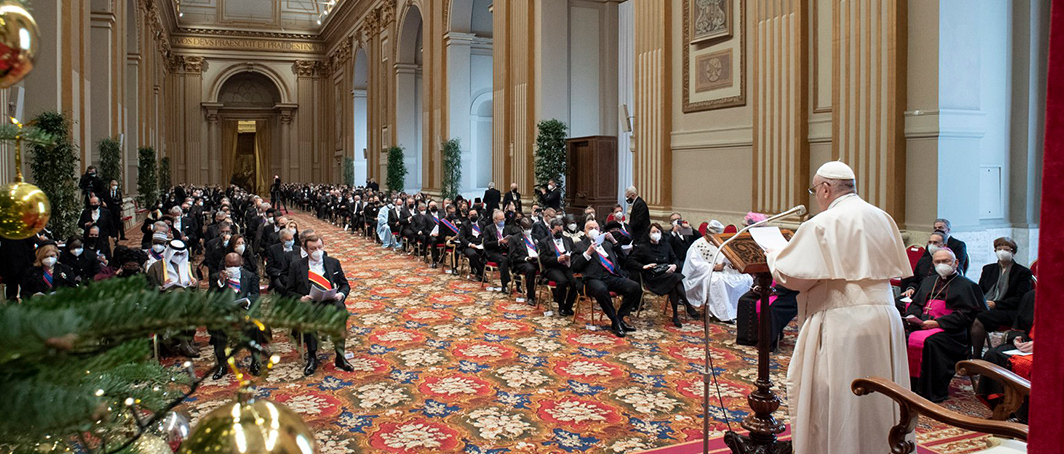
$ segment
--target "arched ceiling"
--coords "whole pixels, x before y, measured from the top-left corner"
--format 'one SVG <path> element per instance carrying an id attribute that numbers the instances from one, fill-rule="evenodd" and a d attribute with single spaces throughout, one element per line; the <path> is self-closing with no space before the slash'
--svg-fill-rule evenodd
<path id="1" fill-rule="evenodd" d="M 181 29 L 196 29 L 317 34 L 321 28 L 321 19 L 342 0 L 173 0 L 178 14 L 177 22 Z"/>

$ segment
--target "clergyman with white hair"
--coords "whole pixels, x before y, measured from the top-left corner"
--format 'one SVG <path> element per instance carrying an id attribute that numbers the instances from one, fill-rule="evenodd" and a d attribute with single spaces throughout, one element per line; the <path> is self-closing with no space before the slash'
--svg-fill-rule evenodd
<path id="1" fill-rule="evenodd" d="M 691 304 L 697 307 L 705 305 L 712 316 L 722 321 L 729 322 L 736 320 L 738 302 L 741 296 L 747 292 L 754 283 L 751 275 L 739 273 L 721 253 L 713 263 L 718 248 L 704 237 L 695 241 L 688 251 L 683 269 L 685 277 L 683 282 L 687 297 Z M 712 220 L 708 225 L 707 234 L 721 234 L 725 227 L 718 220 Z"/>

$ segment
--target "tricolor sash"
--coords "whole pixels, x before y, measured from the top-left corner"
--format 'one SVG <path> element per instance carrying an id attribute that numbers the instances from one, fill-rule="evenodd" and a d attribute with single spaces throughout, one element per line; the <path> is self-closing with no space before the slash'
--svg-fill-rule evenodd
<path id="1" fill-rule="evenodd" d="M 554 247 L 554 249 L 556 253 L 556 257 L 560 257 L 562 255 L 562 251 L 560 247 L 559 249 L 557 242 L 556 242 L 552 240 L 551 243 Z"/>
<path id="2" fill-rule="evenodd" d="M 308 279 L 311 284 L 318 287 L 322 290 L 330 290 L 332 286 L 331 282 L 321 275 L 317 273 L 312 270 L 308 270 Z"/>
<path id="3" fill-rule="evenodd" d="M 43 277 L 44 282 L 47 284 L 49 288 L 53 288 L 54 284 L 54 278 L 52 272 L 48 271 L 49 270 L 44 270 Z"/>
<path id="4" fill-rule="evenodd" d="M 459 228 L 453 223 L 445 218 L 442 218 L 440 221 L 447 227 L 457 234 L 459 232 Z"/>
<path id="5" fill-rule="evenodd" d="M 230 279 L 232 278 L 228 279 L 227 280 L 227 286 L 235 292 L 238 293 L 240 292 L 240 281 L 236 279 Z"/>
<path id="6" fill-rule="evenodd" d="M 598 252 L 596 247 L 595 253 L 603 267 L 605 267 L 610 273 L 615 275 L 617 274 L 615 268 L 614 264 L 606 257 L 602 254 Z"/>
<path id="7" fill-rule="evenodd" d="M 160 254 L 156 254 L 154 250 L 148 250 L 151 252 L 149 252 L 152 258 L 156 260 L 160 260 L 164 257 L 163 256 L 160 252 Z"/>
<path id="8" fill-rule="evenodd" d="M 472 229 L 474 233 L 474 237 L 479 237 L 481 234 L 481 230 L 479 226 L 476 222 L 472 222 Z"/>
<path id="9" fill-rule="evenodd" d="M 522 238 L 527 248 L 531 250 L 536 251 L 536 249 L 532 241 L 526 236 L 522 235 Z"/>

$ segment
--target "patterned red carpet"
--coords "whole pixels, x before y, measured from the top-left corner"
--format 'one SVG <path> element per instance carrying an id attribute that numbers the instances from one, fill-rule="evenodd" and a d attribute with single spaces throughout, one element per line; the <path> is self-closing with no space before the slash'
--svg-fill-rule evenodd
<path id="1" fill-rule="evenodd" d="M 277 332 L 271 348 L 284 359 L 257 390 L 259 395 L 282 403 L 302 415 L 316 433 L 321 453 L 391 453 L 446 452 L 483 453 L 629 452 L 701 439 L 701 382 L 698 373 L 703 356 L 701 323 L 687 322 L 681 330 L 665 324 L 656 300 L 634 321 L 639 330 L 623 340 L 558 316 L 549 317 L 527 305 L 481 290 L 480 284 L 437 271 L 404 255 L 387 252 L 362 237 L 353 236 L 307 215 L 295 215 L 303 228 L 313 228 L 324 236 L 327 253 L 341 261 L 353 288 L 346 304 L 351 313 L 347 346 L 355 372 L 347 373 L 334 369 L 329 344 L 320 349 L 331 356 L 313 377 L 302 376 L 303 362 L 290 339 Z M 756 375 L 755 349 L 736 345 L 734 327 L 717 323 L 711 327 L 714 360 L 726 411 L 712 406 L 714 437 L 726 431 L 725 416 L 734 423 L 746 415 L 746 395 Z M 983 445 L 980 438 L 936 424 L 921 424 L 920 444 L 935 445 L 931 453 L 962 453 Z M 218 382 L 208 381 L 187 405 L 194 420 L 234 397 L 235 385 L 231 375 Z M 788 331 L 780 357 L 771 366 L 777 392 L 786 403 L 784 377 L 795 334 Z M 956 380 L 958 396 L 946 406 L 970 413 L 983 412 L 966 381 Z M 202 356 L 194 363 L 202 374 L 214 363 L 209 346 L 200 338 Z M 786 421 L 785 405 L 777 416 Z M 139 244 L 138 232 L 128 244 Z"/>

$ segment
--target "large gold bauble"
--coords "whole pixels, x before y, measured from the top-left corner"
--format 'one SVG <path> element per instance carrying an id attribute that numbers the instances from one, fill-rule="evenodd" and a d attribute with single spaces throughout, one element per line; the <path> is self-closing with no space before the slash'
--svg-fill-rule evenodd
<path id="1" fill-rule="evenodd" d="M 147 433 L 143 434 L 133 443 L 131 451 L 138 454 L 173 454 L 173 452 L 165 439 L 155 434 Z"/>
<path id="2" fill-rule="evenodd" d="M 46 226 L 50 218 L 50 203 L 44 192 L 34 185 L 21 182 L 17 182 L 0 186 L 0 236 L 10 239 L 23 239 L 31 237 Z"/>
<path id="3" fill-rule="evenodd" d="M 179 454 L 308 454 L 317 453 L 314 435 L 298 414 L 280 404 L 265 400 L 253 400 L 243 402 L 234 402 L 221 407 L 204 416 L 198 423 L 193 432 L 184 442 L 179 450 Z"/>
<path id="4" fill-rule="evenodd" d="M 0 88 L 7 88 L 23 79 L 33 69 L 39 46 L 40 35 L 38 27 L 33 17 L 18 0 L 2 0 L 0 4 Z"/>

